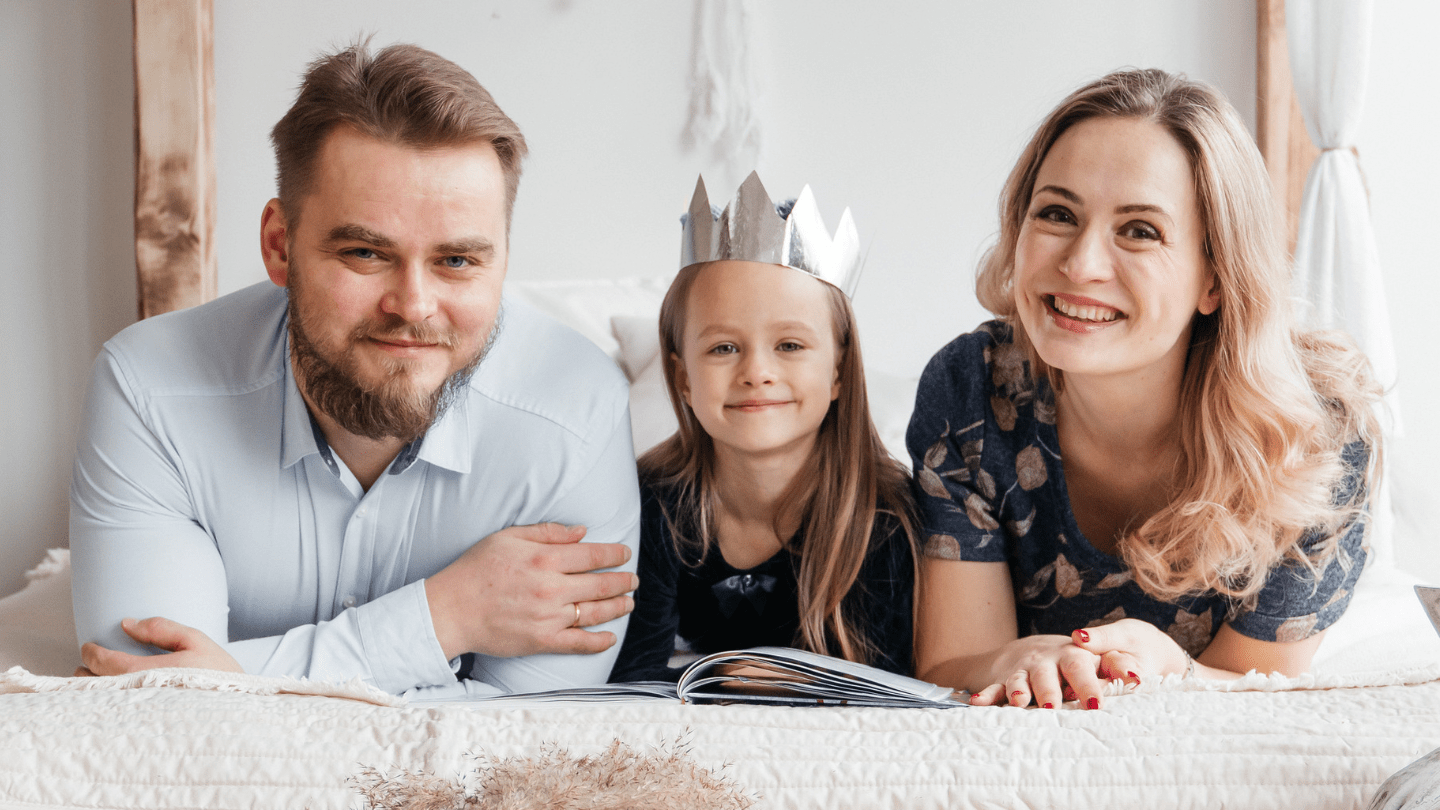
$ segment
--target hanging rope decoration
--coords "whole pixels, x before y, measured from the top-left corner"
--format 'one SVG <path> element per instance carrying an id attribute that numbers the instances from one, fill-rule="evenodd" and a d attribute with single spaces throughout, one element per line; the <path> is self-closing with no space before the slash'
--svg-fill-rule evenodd
<path id="1" fill-rule="evenodd" d="M 728 174 L 739 177 L 756 167 L 762 147 L 762 131 L 757 108 L 758 80 L 755 62 L 753 27 L 753 0 L 695 0 L 689 115 L 681 138 L 684 146 L 723 166 Z"/>

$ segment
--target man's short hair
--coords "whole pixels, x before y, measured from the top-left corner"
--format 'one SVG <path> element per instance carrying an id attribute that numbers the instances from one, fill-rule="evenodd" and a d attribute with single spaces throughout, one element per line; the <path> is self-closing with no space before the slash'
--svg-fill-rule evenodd
<path id="1" fill-rule="evenodd" d="M 469 72 L 435 53 L 411 44 L 395 44 L 372 54 L 366 42 L 359 42 L 337 53 L 317 58 L 307 69 L 296 101 L 270 134 L 276 152 L 278 196 L 292 227 L 298 221 L 299 204 L 312 188 L 316 158 L 327 136 L 339 125 L 349 126 L 369 137 L 418 149 L 489 142 L 499 156 L 506 187 L 507 230 L 527 145 L 520 130 Z"/>

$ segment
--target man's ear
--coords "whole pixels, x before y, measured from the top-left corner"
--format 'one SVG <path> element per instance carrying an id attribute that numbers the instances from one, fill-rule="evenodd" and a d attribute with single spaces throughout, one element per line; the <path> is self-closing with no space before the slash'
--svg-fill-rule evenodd
<path id="1" fill-rule="evenodd" d="M 682 359 L 676 353 L 671 353 L 670 357 L 674 365 L 675 371 L 675 386 L 685 403 L 693 408 L 691 404 L 690 389 L 687 373 Z"/>
<path id="2" fill-rule="evenodd" d="M 1212 270 L 1208 272 L 1209 287 L 1202 295 L 1198 303 L 1197 308 L 1200 314 L 1208 316 L 1216 311 L 1220 305 L 1220 291 L 1218 277 Z"/>
<path id="3" fill-rule="evenodd" d="M 288 222 L 279 199 L 275 198 L 268 201 L 262 213 L 261 231 L 260 235 L 262 256 L 268 276 L 275 285 L 282 287 L 288 287 L 290 263 Z"/>

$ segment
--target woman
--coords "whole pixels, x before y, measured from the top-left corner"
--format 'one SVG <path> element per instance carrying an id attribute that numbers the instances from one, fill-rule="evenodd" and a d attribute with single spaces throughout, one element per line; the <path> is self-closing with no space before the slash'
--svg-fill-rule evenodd
<path id="1" fill-rule="evenodd" d="M 1234 109 L 1213 89 L 1155 70 L 1114 73 L 1073 93 L 1039 126 L 1000 197 L 1000 240 L 983 260 L 976 287 L 982 303 L 999 317 L 939 351 L 924 373 L 907 438 L 914 460 L 925 541 L 916 653 L 919 677 L 972 691 L 974 703 L 1052 706 L 1072 697 L 1088 708 L 1100 707 L 1102 678 L 1136 683 L 1168 674 L 1232 677 L 1251 669 L 1295 674 L 1306 671 L 1324 630 L 1344 611 L 1365 559 L 1365 508 L 1380 447 L 1372 404 L 1378 394 L 1364 358 L 1338 335 L 1295 331 L 1287 297 L 1289 275 L 1263 162 Z"/>

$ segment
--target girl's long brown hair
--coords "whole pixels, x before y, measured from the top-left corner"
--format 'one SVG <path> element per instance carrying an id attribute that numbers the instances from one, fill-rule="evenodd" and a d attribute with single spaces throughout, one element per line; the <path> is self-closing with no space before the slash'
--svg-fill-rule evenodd
<path id="1" fill-rule="evenodd" d="M 799 625 L 796 647 L 823 654 L 837 653 L 848 660 L 872 664 L 877 647 L 874 640 L 864 636 L 856 617 L 847 613 L 844 600 L 855 584 L 870 548 L 877 511 L 886 511 L 898 521 L 911 548 L 912 569 L 918 565 L 916 520 L 907 469 L 889 456 L 871 421 L 854 314 L 845 296 L 836 288 L 817 280 L 828 292 L 839 359 L 839 394 L 822 422 L 811 461 L 782 494 L 777 516 L 796 508 L 806 529 L 799 548 L 790 548 L 800 558 L 797 578 Z M 666 387 L 680 425 L 676 433 L 638 459 L 641 480 L 677 492 L 675 513 L 665 515 L 681 559 L 703 560 L 715 541 L 714 445 L 681 395 L 677 383 L 690 288 L 704 263 L 681 269 L 662 303 L 659 325 L 661 352 Z"/>
<path id="2" fill-rule="evenodd" d="M 1039 359 L 1016 313 L 1013 285 L 1015 250 L 1040 167 L 1052 146 L 1069 127 L 1092 118 L 1124 118 L 1153 122 L 1166 129 L 1188 155 L 1205 235 L 1204 251 L 1220 291 L 1220 308 L 1209 316 L 1195 315 L 1181 391 L 1180 460 L 1172 502 L 1122 538 L 1118 547 L 1139 586 L 1154 597 L 1168 599 L 1211 590 L 1250 603 L 1270 570 L 1286 558 L 1313 569 L 1331 557 L 1350 522 L 1365 519 L 1362 508 L 1378 484 L 1382 438 L 1374 408 L 1379 392 L 1366 359 L 1343 333 L 1301 331 L 1295 327 L 1289 291 L 1290 263 L 1282 245 L 1278 213 L 1260 153 L 1234 108 L 1212 88 L 1157 69 L 1114 72 L 1073 92 L 1041 123 L 1001 191 L 999 241 L 982 259 L 976 285 L 981 304 L 1014 326 L 1015 342 L 1027 351 L 1037 377 L 1047 377 L 1057 393 L 1063 389 L 1064 375 Z M 1360 439 L 1370 450 L 1361 485 L 1345 493 L 1344 448 Z M 1318 526 L 1325 538 L 1307 556 L 1298 542 Z"/>

